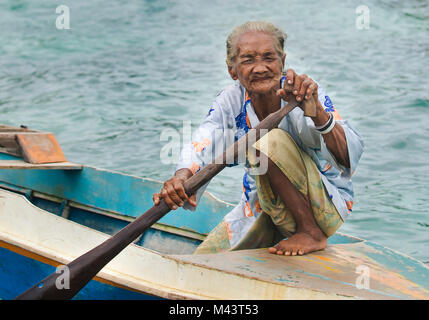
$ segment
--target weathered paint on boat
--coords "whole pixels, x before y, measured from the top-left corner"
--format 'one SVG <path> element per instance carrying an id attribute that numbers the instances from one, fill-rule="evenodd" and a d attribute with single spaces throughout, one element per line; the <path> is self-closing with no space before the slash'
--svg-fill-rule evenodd
<path id="1" fill-rule="evenodd" d="M 421 262 L 373 243 L 338 233 L 329 239 L 327 250 L 300 257 L 288 257 L 272 255 L 264 249 L 229 252 L 212 255 L 195 255 L 191 254 L 204 237 L 223 217 L 233 206 L 219 200 L 209 194 L 205 194 L 196 212 L 180 210 L 169 214 L 113 260 L 77 295 L 76 299 L 140 299 L 155 298 L 218 299 L 429 299 L 429 268 Z M 0 298 L 9 299 L 21 293 L 54 271 L 57 265 L 67 263 L 102 242 L 152 205 L 151 194 L 160 189 L 160 182 L 84 166 L 81 171 L 49 170 L 0 170 L 0 211 Z M 362 266 L 367 267 L 370 272 L 369 288 L 359 290 L 355 285 L 359 275 L 358 268 Z"/>

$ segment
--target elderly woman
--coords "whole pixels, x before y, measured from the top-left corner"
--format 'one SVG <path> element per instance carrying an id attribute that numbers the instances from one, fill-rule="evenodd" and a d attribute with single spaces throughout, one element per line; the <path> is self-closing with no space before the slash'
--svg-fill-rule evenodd
<path id="1" fill-rule="evenodd" d="M 254 144 L 260 161 L 268 164 L 266 172 L 258 175 L 250 169 L 257 164 L 257 158 L 248 156 L 243 179 L 243 193 L 240 202 L 207 237 L 205 241 L 197 248 L 196 253 L 213 253 L 221 251 L 267 247 L 270 253 L 289 255 L 300 255 L 326 248 L 328 237 L 334 234 L 351 212 L 353 203 L 353 191 L 351 177 L 363 152 L 363 143 L 359 135 L 346 121 L 342 120 L 325 91 L 312 79 L 306 75 L 298 75 L 291 69 L 284 73 L 285 54 L 284 50 L 285 34 L 275 26 L 266 22 L 248 22 L 235 28 L 227 38 L 227 66 L 231 78 L 238 81 L 219 93 L 210 108 L 206 118 L 195 134 L 193 142 L 184 147 L 174 177 L 165 182 L 161 192 L 153 195 L 155 206 L 163 197 L 171 209 L 175 210 L 180 206 L 193 210 L 206 186 L 190 197 L 184 193 L 183 183 L 200 169 L 212 161 L 213 149 L 222 141 L 221 132 L 233 130 L 237 139 L 269 115 L 285 105 L 287 101 L 294 99 L 304 105 L 310 102 L 316 105 L 316 112 L 310 117 L 305 116 L 302 108 L 295 108 L 282 120 L 278 126 Z"/>

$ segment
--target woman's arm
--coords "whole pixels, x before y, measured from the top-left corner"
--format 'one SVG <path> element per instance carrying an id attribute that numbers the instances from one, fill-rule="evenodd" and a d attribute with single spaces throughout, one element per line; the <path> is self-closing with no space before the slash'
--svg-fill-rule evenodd
<path id="1" fill-rule="evenodd" d="M 332 130 L 328 133 L 322 135 L 326 145 L 329 150 L 334 156 L 339 163 L 347 168 L 350 168 L 350 161 L 348 151 L 347 143 L 345 133 L 341 125 L 336 123 Z M 314 99 L 316 100 L 317 109 L 316 116 L 311 118 L 315 125 L 319 127 L 325 125 L 329 121 L 330 117 L 329 113 L 324 110 L 318 99 Z"/>

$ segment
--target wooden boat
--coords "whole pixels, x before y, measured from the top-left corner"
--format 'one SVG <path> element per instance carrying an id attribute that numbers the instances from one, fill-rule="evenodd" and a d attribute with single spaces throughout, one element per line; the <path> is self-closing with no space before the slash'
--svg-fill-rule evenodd
<path id="1" fill-rule="evenodd" d="M 123 251 L 104 268 L 76 295 L 74 299 L 155 299 L 159 298 L 178 299 L 429 299 L 429 267 L 417 260 L 372 242 L 338 233 L 328 240 L 328 249 L 303 256 L 286 257 L 269 254 L 266 249 L 246 250 L 193 256 L 193 251 L 233 206 L 206 192 L 196 211 L 192 212 L 180 209 L 165 216 Z M 0 163 L 4 164 L 0 172 L 0 299 L 12 299 L 50 274 L 62 270 L 58 266 L 66 264 L 104 241 L 152 206 L 152 194 L 160 189 L 160 182 L 146 178 L 141 178 L 116 172 L 68 163 L 53 170 L 54 165 L 27 165 L 15 156 L 0 153 Z"/>

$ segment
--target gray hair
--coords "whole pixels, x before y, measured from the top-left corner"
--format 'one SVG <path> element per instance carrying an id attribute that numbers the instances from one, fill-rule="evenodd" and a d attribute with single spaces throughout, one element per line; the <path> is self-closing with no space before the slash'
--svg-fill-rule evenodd
<path id="1" fill-rule="evenodd" d="M 231 67 L 235 61 L 237 54 L 237 48 L 236 44 L 238 39 L 244 34 L 248 32 L 257 32 L 255 31 L 264 32 L 273 36 L 275 40 L 275 46 L 278 53 L 280 57 L 284 54 L 284 44 L 287 37 L 287 34 L 282 31 L 277 27 L 273 24 L 268 22 L 262 21 L 249 21 L 234 28 L 232 32 L 229 35 L 226 41 L 226 45 L 227 55 L 226 62 L 229 67 Z"/>

